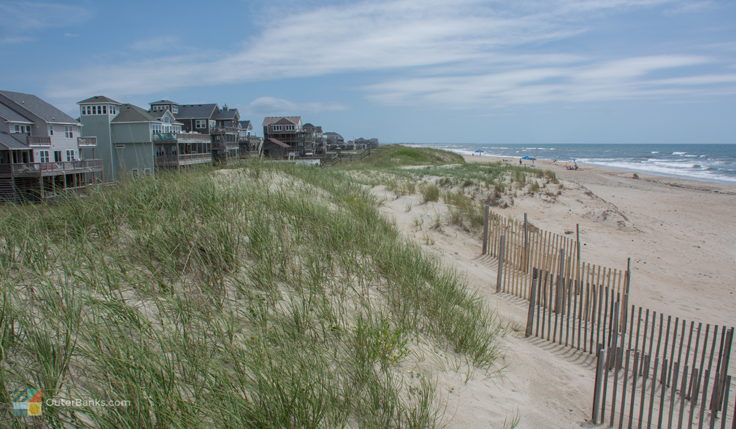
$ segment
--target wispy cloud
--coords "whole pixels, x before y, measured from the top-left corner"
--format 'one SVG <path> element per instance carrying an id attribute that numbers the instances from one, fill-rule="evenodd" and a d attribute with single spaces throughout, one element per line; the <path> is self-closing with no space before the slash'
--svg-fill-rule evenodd
<path id="1" fill-rule="evenodd" d="M 382 103 L 403 104 L 433 102 L 456 106 L 496 105 L 566 100 L 613 99 L 688 92 L 683 82 L 671 81 L 668 88 L 649 82 L 659 72 L 687 73 L 688 67 L 715 62 L 712 58 L 683 54 L 624 57 L 611 61 L 602 61 L 587 52 L 555 51 L 551 46 L 594 30 L 591 20 L 601 16 L 645 8 L 673 8 L 687 3 L 682 0 L 522 0 L 511 2 L 496 0 L 461 0 L 450 2 L 439 0 L 383 0 L 325 6 L 285 14 L 280 10 L 278 25 L 264 25 L 260 33 L 248 39 L 241 50 L 234 53 L 165 57 L 99 66 L 86 65 L 84 78 L 75 69 L 61 79 L 55 78 L 48 92 L 52 97 L 76 99 L 100 93 L 121 97 L 195 85 L 210 85 L 373 71 L 388 71 L 394 78 L 364 87 L 369 97 Z M 247 107 L 265 113 L 309 108 L 303 105 L 290 106 L 286 100 L 262 98 Z M 177 40 L 163 37 L 135 42 L 130 48 L 140 51 L 163 50 Z M 328 23 L 326 32 L 317 30 L 316 23 Z"/>
<path id="2" fill-rule="evenodd" d="M 246 105 L 240 107 L 241 113 L 249 115 L 283 115 L 307 113 L 316 113 L 320 112 L 345 110 L 347 107 L 338 103 L 312 102 L 296 102 L 284 99 L 273 97 L 260 97 L 252 101 Z"/>
<path id="3" fill-rule="evenodd" d="M 58 3 L 25 1 L 5 1 L 0 3 L 0 33 L 7 39 L 15 39 L 24 41 L 33 40 L 28 36 L 37 31 L 52 27 L 59 28 L 73 25 L 83 22 L 91 17 L 90 11 L 82 7 Z"/>

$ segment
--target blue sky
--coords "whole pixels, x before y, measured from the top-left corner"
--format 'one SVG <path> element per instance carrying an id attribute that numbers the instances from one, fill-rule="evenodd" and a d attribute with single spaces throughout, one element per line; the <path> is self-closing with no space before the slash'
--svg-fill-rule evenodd
<path id="1" fill-rule="evenodd" d="M 377 137 L 386 142 L 572 143 L 736 143 L 736 3 L 732 0 L 454 0 L 326 1 L 299 0 L 193 2 L 189 1 L 83 1 L 45 2 L 0 0 L 0 44 L 2 89 L 34 93 L 76 115 L 75 102 L 96 94 L 145 107 L 153 99 L 172 99 L 183 104 L 213 102 L 239 108 L 242 116 L 259 124 L 265 115 L 301 115 L 305 120 L 342 133 L 346 138 Z"/>

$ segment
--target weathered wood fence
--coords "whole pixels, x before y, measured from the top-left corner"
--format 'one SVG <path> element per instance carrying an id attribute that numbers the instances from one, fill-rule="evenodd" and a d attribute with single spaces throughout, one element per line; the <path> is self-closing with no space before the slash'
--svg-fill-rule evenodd
<path id="1" fill-rule="evenodd" d="M 609 345 L 601 344 L 598 350 L 592 414 L 593 423 L 620 428 L 708 428 L 735 429 L 734 408 L 729 399 L 732 386 L 732 379 L 728 372 L 734 329 L 699 323 L 677 319 L 673 321 L 671 316 L 657 315 L 646 310 L 643 329 L 640 336 L 642 310 L 632 306 L 631 315 L 637 314 L 636 331 L 632 320 L 629 331 L 624 330 L 619 334 L 613 329 Z"/>
<path id="2" fill-rule="evenodd" d="M 574 239 L 538 229 L 529 223 L 525 214 L 523 223 L 492 213 L 486 206 L 482 246 L 482 253 L 496 259 L 498 264 L 496 291 L 529 300 L 526 330 L 526 336 L 536 336 L 585 353 L 596 354 L 596 373 L 592 415 L 593 423 L 622 428 L 706 428 L 736 429 L 735 404 L 730 404 L 731 378 L 728 374 L 734 328 L 685 320 L 629 304 L 631 278 L 630 263 L 624 271 L 586 263 L 581 258 L 578 226 Z"/>

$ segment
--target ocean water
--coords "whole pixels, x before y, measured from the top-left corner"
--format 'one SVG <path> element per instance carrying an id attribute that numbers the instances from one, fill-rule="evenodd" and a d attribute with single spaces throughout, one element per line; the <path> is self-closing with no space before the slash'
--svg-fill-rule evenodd
<path id="1" fill-rule="evenodd" d="M 586 164 L 649 174 L 736 185 L 736 144 L 529 144 L 525 145 L 513 144 L 472 144 L 432 143 L 430 144 L 406 144 L 410 146 L 439 148 L 465 155 L 477 154 L 476 149 L 484 150 L 481 156 L 500 157 L 519 157 L 528 156 L 543 160 L 556 160 L 563 163 L 574 160 L 581 164 Z"/>

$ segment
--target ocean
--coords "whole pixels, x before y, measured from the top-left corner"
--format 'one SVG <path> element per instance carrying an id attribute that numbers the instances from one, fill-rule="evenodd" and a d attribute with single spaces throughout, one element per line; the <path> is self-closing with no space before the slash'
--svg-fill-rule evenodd
<path id="1" fill-rule="evenodd" d="M 470 144 L 438 143 L 416 144 L 404 143 L 411 146 L 439 148 L 464 155 L 478 154 L 476 150 L 483 150 L 482 156 L 499 157 L 520 157 L 529 156 L 537 159 L 564 162 L 575 160 L 579 163 L 662 176 L 673 177 L 727 184 L 736 185 L 736 144 Z"/>

